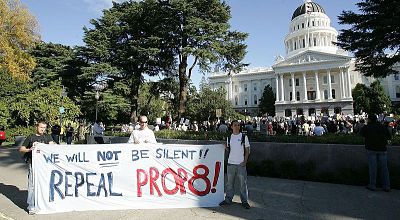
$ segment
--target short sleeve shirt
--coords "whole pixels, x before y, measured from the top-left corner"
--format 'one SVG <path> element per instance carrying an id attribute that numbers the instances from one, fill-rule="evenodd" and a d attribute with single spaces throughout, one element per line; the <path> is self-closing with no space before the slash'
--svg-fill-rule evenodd
<path id="1" fill-rule="evenodd" d="M 244 161 L 244 148 L 241 143 L 242 139 L 242 133 L 240 133 L 236 135 L 235 134 L 231 134 L 230 145 L 230 151 L 228 161 L 229 165 L 230 164 L 238 165 Z M 245 137 L 245 147 L 247 148 L 251 147 L 250 146 L 247 135 Z"/>
<path id="2" fill-rule="evenodd" d="M 27 137 L 22 145 L 29 149 L 30 148 L 32 147 L 34 142 L 36 142 L 48 144 L 53 141 L 53 140 L 50 135 L 44 134 L 39 136 L 35 134 Z M 28 158 L 29 160 L 32 159 L 32 152 L 28 152 L 26 153 L 25 153 L 24 157 Z"/>

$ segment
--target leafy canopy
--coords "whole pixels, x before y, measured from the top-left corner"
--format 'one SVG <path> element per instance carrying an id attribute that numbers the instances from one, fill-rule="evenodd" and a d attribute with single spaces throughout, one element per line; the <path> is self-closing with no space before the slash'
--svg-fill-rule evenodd
<path id="1" fill-rule="evenodd" d="M 356 60 L 356 69 L 367 76 L 373 76 L 377 78 L 385 77 L 396 72 L 393 65 L 400 61 L 400 9 L 398 0 L 364 0 L 356 4 L 359 8 L 360 14 L 350 11 L 343 11 L 339 17 L 339 23 L 352 26 L 350 28 L 341 30 L 342 33 L 338 36 L 338 40 L 337 44 L 344 49 L 354 53 Z"/>
<path id="2" fill-rule="evenodd" d="M 35 45 L 40 39 L 37 22 L 34 16 L 30 14 L 29 10 L 21 4 L 19 0 L 0 0 L 0 69 L 10 72 L 12 77 L 27 80 L 31 71 L 35 66 L 35 62 L 32 56 L 29 55 L 27 51 Z"/>

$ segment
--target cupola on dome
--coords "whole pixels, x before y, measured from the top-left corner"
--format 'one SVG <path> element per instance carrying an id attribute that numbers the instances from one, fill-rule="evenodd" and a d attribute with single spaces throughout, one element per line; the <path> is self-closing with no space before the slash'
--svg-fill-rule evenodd
<path id="1" fill-rule="evenodd" d="M 308 13 L 317 12 L 324 13 L 325 15 L 325 10 L 318 4 L 309 0 L 308 1 L 298 7 L 294 12 L 292 18 L 292 20 L 297 17 L 304 14 Z"/>

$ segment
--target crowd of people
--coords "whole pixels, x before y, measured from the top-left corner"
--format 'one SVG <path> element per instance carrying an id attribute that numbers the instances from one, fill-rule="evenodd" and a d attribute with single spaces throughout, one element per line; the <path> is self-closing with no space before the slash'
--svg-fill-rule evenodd
<path id="1" fill-rule="evenodd" d="M 369 183 L 366 188 L 373 191 L 376 191 L 376 181 L 378 167 L 382 175 L 382 185 L 383 191 L 390 192 L 390 186 L 389 173 L 387 165 L 387 143 L 398 130 L 399 126 L 399 121 L 387 120 L 387 117 L 383 115 L 368 115 L 346 116 L 338 114 L 331 117 L 311 117 L 307 118 L 303 117 L 266 117 L 254 118 L 246 122 L 242 121 L 234 120 L 230 123 L 222 120 L 214 122 L 204 122 L 198 125 L 196 121 L 189 123 L 189 120 L 181 120 L 178 126 L 177 122 L 166 123 L 162 122 L 154 125 L 152 130 L 148 127 L 149 122 L 147 116 L 140 116 L 137 124 L 123 125 L 120 132 L 131 133 L 130 137 L 127 143 L 132 144 L 157 143 L 153 130 L 165 129 L 180 130 L 185 131 L 189 130 L 198 131 L 211 131 L 227 133 L 227 140 L 225 143 L 225 148 L 227 152 L 227 172 L 226 193 L 225 198 L 220 204 L 221 206 L 228 205 L 232 203 L 234 185 L 237 178 L 240 189 L 240 196 L 243 207 L 249 210 L 247 183 L 247 175 L 246 166 L 250 152 L 249 136 L 255 131 L 269 135 L 299 135 L 320 136 L 326 133 L 357 133 L 365 138 L 365 147 L 367 152 L 369 169 Z M 44 121 L 39 121 L 36 125 L 36 132 L 26 138 L 19 151 L 23 156 L 28 164 L 28 196 L 27 201 L 29 214 L 35 214 L 35 209 L 32 176 L 32 151 L 37 143 L 56 144 L 60 143 L 62 128 L 57 125 L 53 126 L 51 130 L 51 136 L 45 133 L 47 125 Z M 104 144 L 103 136 L 104 136 L 105 127 L 103 122 L 97 121 L 93 124 L 91 131 L 97 144 Z M 74 134 L 74 130 L 70 122 L 64 132 L 67 144 L 71 144 Z M 4 132 L 4 127 L 0 131 Z"/>

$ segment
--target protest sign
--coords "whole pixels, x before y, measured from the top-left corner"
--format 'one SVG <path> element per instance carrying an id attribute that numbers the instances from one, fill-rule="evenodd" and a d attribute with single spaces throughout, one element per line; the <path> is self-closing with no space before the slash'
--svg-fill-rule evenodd
<path id="1" fill-rule="evenodd" d="M 35 202 L 38 214 L 43 214 L 73 211 L 96 210 L 142 209 L 184 208 L 195 207 L 215 207 L 222 201 L 224 196 L 223 145 L 197 145 L 129 144 L 79 145 L 53 145 L 39 144 L 33 152 L 33 161 L 35 192 Z"/>

